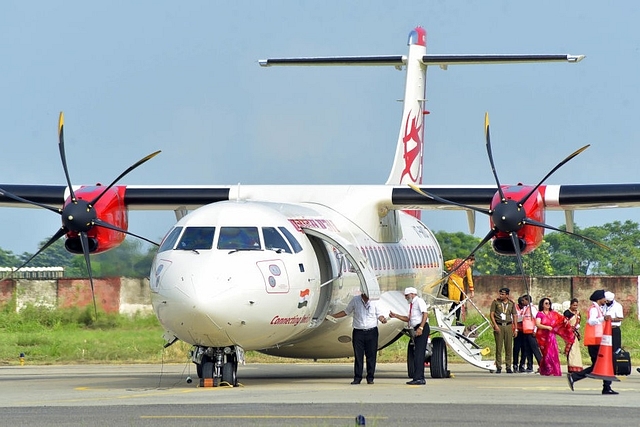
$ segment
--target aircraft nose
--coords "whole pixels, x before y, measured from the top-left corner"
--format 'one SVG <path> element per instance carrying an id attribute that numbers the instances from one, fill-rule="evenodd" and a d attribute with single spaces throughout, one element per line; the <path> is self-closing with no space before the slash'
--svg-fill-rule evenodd
<path id="1" fill-rule="evenodd" d="M 264 334 L 264 328 L 279 311 L 274 305 L 269 303 L 270 294 L 285 296 L 289 294 L 290 287 L 286 268 L 281 260 L 267 260 L 255 259 L 242 261 L 242 268 L 238 266 L 228 258 L 241 256 L 257 258 L 257 253 L 242 253 L 226 254 L 226 261 L 201 260 L 191 268 L 184 268 L 177 259 L 157 259 L 151 286 L 156 289 L 154 300 L 158 317 L 163 325 L 183 341 L 218 347 L 226 345 L 239 344 L 245 346 L 256 344 Z M 177 257 L 188 256 L 201 257 L 197 254 L 181 253 Z M 255 332 L 248 333 L 252 328 Z"/>

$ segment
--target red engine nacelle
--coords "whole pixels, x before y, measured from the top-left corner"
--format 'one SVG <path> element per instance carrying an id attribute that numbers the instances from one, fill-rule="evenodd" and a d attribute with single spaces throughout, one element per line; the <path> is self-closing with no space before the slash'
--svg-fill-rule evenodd
<path id="1" fill-rule="evenodd" d="M 98 201 L 94 207 L 98 218 L 103 221 L 124 230 L 128 230 L 128 212 L 124 203 L 125 186 L 114 186 L 108 190 Z M 126 237 L 125 233 L 119 232 L 105 227 L 97 226 L 93 226 L 87 232 L 90 253 L 101 253 L 114 248 L 121 244 Z M 87 201 L 93 200 L 104 191 L 104 187 L 98 185 L 82 187 L 75 191 L 76 198 Z M 66 236 L 65 247 L 69 252 L 77 254 L 82 254 L 83 252 L 78 232 L 70 231 Z M 65 202 L 65 206 L 72 202 L 70 197 Z"/>
<path id="2" fill-rule="evenodd" d="M 542 242 L 545 230 L 541 227 L 532 225 L 523 225 L 519 229 L 515 230 L 520 244 L 520 252 L 523 254 L 529 253 L 538 247 Z M 545 187 L 541 186 L 526 200 L 523 206 L 523 213 L 525 218 L 529 218 L 540 223 L 544 223 L 545 217 L 543 194 Z M 505 255 L 517 255 L 512 240 L 508 232 L 503 231 L 499 231 L 492 241 L 492 247 L 497 253 Z M 509 186 L 505 185 L 501 186 L 504 195 L 507 200 L 520 201 L 535 187 L 519 184 Z M 494 211 L 496 207 L 501 203 L 500 193 L 496 192 L 491 202 L 491 210 Z M 491 218 L 490 223 L 491 229 L 495 226 L 493 218 Z"/>

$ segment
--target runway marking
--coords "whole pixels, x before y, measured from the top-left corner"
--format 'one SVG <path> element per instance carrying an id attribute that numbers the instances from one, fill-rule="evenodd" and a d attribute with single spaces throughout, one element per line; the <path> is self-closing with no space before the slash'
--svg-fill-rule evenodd
<path id="1" fill-rule="evenodd" d="M 355 418 L 355 416 L 332 416 L 320 415 L 316 416 L 292 415 L 288 416 L 284 415 L 210 415 L 142 415 L 140 419 L 313 419 L 311 420 L 320 419 L 350 420 Z M 367 416 L 366 419 L 375 420 L 387 420 L 388 417 Z"/>

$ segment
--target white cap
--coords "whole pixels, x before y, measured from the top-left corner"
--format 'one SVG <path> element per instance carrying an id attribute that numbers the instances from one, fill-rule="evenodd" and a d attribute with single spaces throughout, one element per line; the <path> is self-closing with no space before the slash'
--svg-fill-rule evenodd
<path id="1" fill-rule="evenodd" d="M 605 294 L 605 299 L 608 301 L 613 301 L 615 297 L 615 294 L 609 291 L 606 291 Z"/>
<path id="2" fill-rule="evenodd" d="M 404 295 L 412 294 L 416 294 L 417 296 L 418 292 L 417 289 L 414 287 L 407 287 L 404 292 Z"/>

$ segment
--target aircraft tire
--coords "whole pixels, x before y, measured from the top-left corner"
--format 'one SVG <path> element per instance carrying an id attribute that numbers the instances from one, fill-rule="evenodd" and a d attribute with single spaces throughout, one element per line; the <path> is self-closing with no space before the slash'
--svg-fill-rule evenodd
<path id="1" fill-rule="evenodd" d="M 215 366 L 214 368 L 214 363 L 209 357 L 205 356 L 202 359 L 202 377 L 200 378 L 213 378 L 214 376 Z"/>
<path id="2" fill-rule="evenodd" d="M 224 364 L 222 370 L 222 382 L 225 382 L 233 386 L 237 386 L 237 364 L 233 361 L 229 361 Z"/>
<path id="3" fill-rule="evenodd" d="M 414 372 L 414 345 L 410 340 L 409 343 L 407 347 L 407 370 L 408 376 L 409 378 L 413 378 Z"/>
<path id="4" fill-rule="evenodd" d="M 443 337 L 437 337 L 432 339 L 432 352 L 430 364 L 430 372 L 432 378 L 445 378 L 449 377 L 447 353 L 446 343 Z"/>

